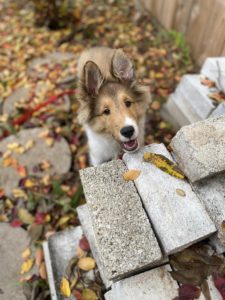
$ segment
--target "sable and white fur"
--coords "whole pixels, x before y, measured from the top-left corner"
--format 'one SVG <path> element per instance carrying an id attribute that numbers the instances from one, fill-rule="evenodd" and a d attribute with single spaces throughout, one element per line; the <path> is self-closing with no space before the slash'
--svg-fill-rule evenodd
<path id="1" fill-rule="evenodd" d="M 93 165 L 97 165 L 115 158 L 123 151 L 130 152 L 135 151 L 144 143 L 144 133 L 145 115 L 150 102 L 150 94 L 147 88 L 139 85 L 135 78 L 133 65 L 130 60 L 121 49 L 113 49 L 101 47 L 96 47 L 83 52 L 78 62 L 79 94 L 80 108 L 78 114 L 78 120 L 84 126 L 88 139 L 90 163 Z"/>

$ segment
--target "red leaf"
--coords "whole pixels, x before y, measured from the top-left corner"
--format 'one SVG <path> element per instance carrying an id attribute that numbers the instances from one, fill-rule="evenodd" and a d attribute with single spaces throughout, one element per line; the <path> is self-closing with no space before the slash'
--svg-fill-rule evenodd
<path id="1" fill-rule="evenodd" d="M 72 292 L 74 296 L 75 296 L 77 300 L 83 300 L 81 292 L 77 290 L 75 290 Z"/>
<path id="2" fill-rule="evenodd" d="M 82 250 L 87 252 L 91 250 L 90 249 L 89 243 L 86 237 L 84 235 L 79 242 L 79 245 Z"/>
<path id="3" fill-rule="evenodd" d="M 44 224 L 45 222 L 46 214 L 45 213 L 37 212 L 35 216 L 35 223 L 41 225 L 39 224 Z"/>
<path id="4" fill-rule="evenodd" d="M 213 281 L 216 288 L 217 288 L 221 295 L 223 299 L 224 300 L 225 300 L 225 278 L 220 276 L 217 274 L 213 274 Z"/>
<path id="5" fill-rule="evenodd" d="M 22 221 L 18 219 L 14 219 L 10 224 L 11 226 L 15 228 L 15 227 L 19 227 L 24 223 Z"/>
<path id="6" fill-rule="evenodd" d="M 178 299 L 181 300 L 189 300 L 198 299 L 200 297 L 201 293 L 201 289 L 193 285 L 189 284 L 185 284 L 179 287 L 179 295 Z"/>

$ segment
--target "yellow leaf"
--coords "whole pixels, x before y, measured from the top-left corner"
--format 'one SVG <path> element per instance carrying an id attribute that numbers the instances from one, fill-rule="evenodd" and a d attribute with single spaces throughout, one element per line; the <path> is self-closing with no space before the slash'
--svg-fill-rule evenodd
<path id="1" fill-rule="evenodd" d="M 13 196 L 16 198 L 24 198 L 26 201 L 28 198 L 28 197 L 26 193 L 22 190 L 18 188 L 19 189 L 13 189 Z"/>
<path id="2" fill-rule="evenodd" d="M 71 216 L 70 215 L 66 215 L 62 217 L 57 221 L 56 226 L 56 228 L 60 227 L 66 224 L 71 218 Z"/>
<path id="3" fill-rule="evenodd" d="M 7 208 L 12 209 L 14 206 L 11 200 L 7 198 L 5 201 L 5 204 Z"/>
<path id="4" fill-rule="evenodd" d="M 170 175 L 180 179 L 184 179 L 185 177 L 185 176 L 175 163 L 171 161 L 166 157 L 160 154 L 150 153 L 144 153 L 144 157 L 143 157 L 146 162 L 149 162 L 153 164 L 158 168 Z"/>
<path id="5" fill-rule="evenodd" d="M 29 213 L 27 209 L 23 208 L 19 208 L 18 212 L 18 216 L 21 221 L 26 224 L 32 224 L 34 221 L 34 217 Z"/>
<path id="6" fill-rule="evenodd" d="M 24 186 L 28 188 L 30 188 L 36 185 L 34 181 L 30 179 L 26 179 Z"/>
<path id="7" fill-rule="evenodd" d="M 225 221 L 222 221 L 221 226 L 222 229 L 225 233 Z"/>
<path id="8" fill-rule="evenodd" d="M 15 152 L 21 154 L 22 154 L 26 151 L 25 150 L 22 146 L 19 147 L 14 149 Z"/>
<path id="9" fill-rule="evenodd" d="M 45 280 L 47 279 L 47 277 L 46 266 L 44 262 L 42 262 L 40 266 L 39 271 L 40 277 Z"/>
<path id="10" fill-rule="evenodd" d="M 87 288 L 83 290 L 82 295 L 82 299 L 85 300 L 98 300 L 98 298 L 96 294 L 93 290 Z"/>
<path id="11" fill-rule="evenodd" d="M 28 140 L 26 144 L 25 143 L 25 147 L 24 147 L 26 151 L 27 151 L 32 148 L 35 144 L 35 141 L 33 140 Z"/>
<path id="12" fill-rule="evenodd" d="M 71 293 L 69 281 L 65 278 L 63 277 L 60 284 L 60 292 L 63 296 L 68 298 L 69 297 L 71 296 Z"/>
<path id="13" fill-rule="evenodd" d="M 46 160 L 42 162 L 41 161 L 40 166 L 41 170 L 46 170 L 50 168 L 51 166 L 50 162 Z"/>
<path id="14" fill-rule="evenodd" d="M 124 180 L 128 181 L 137 179 L 139 176 L 141 172 L 140 170 L 135 170 L 133 169 L 128 171 L 124 173 L 123 172 L 123 176 Z"/>
<path id="15" fill-rule="evenodd" d="M 4 158 L 2 162 L 4 167 L 10 167 L 8 166 L 17 167 L 18 165 L 18 161 L 14 158 L 10 156 L 6 156 L 8 157 Z"/>
<path id="16" fill-rule="evenodd" d="M 22 253 L 22 257 L 23 259 L 27 259 L 29 256 L 30 258 L 31 252 L 30 248 L 26 248 Z"/>
<path id="17" fill-rule="evenodd" d="M 51 147 L 54 145 L 54 139 L 50 137 L 46 137 L 48 138 L 45 138 L 45 141 L 48 146 Z"/>
<path id="18" fill-rule="evenodd" d="M 47 129 L 43 131 L 38 134 L 39 139 L 40 138 L 44 138 L 48 136 L 49 132 L 49 130 Z"/>
<path id="19" fill-rule="evenodd" d="M 82 270 L 87 271 L 91 270 L 95 268 L 95 260 L 93 258 L 89 257 L 81 257 L 78 262 L 78 267 Z"/>
<path id="20" fill-rule="evenodd" d="M 26 273 L 31 270 L 32 266 L 33 268 L 34 261 L 33 259 L 29 259 L 22 264 L 20 274 L 22 274 Z"/>
<path id="21" fill-rule="evenodd" d="M 7 145 L 7 149 L 12 150 L 13 150 L 19 147 L 21 145 L 17 142 L 13 142 L 15 143 L 11 143 Z"/>
<path id="22" fill-rule="evenodd" d="M 50 184 L 50 175 L 45 175 L 41 180 L 42 183 L 46 186 Z"/>
<path id="23" fill-rule="evenodd" d="M 83 257 L 84 255 L 85 257 L 86 252 L 84 251 L 78 246 L 76 250 L 76 256 L 79 258 Z"/>
<path id="24" fill-rule="evenodd" d="M 0 222 L 8 222 L 8 218 L 7 215 L 3 214 L 0 214 Z"/>
<path id="25" fill-rule="evenodd" d="M 186 195 L 185 191 L 184 191 L 181 189 L 176 189 L 176 193 L 180 196 L 185 197 Z"/>

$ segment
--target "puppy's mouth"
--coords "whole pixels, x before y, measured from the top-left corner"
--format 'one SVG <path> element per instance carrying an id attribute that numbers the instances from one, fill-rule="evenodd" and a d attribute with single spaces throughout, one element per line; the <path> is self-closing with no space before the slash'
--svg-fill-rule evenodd
<path id="1" fill-rule="evenodd" d="M 131 152 L 137 150 L 139 146 L 138 141 L 137 139 L 135 139 L 125 142 L 122 143 L 122 147 L 125 152 Z"/>

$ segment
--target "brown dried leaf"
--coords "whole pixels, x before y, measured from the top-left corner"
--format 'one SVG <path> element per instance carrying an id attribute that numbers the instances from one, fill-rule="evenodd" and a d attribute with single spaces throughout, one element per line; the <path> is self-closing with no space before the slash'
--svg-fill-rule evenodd
<path id="1" fill-rule="evenodd" d="M 208 97 L 215 101 L 220 103 L 225 101 L 225 96 L 222 92 L 218 92 L 216 93 L 212 93 L 208 95 Z"/>
<path id="2" fill-rule="evenodd" d="M 41 278 L 45 280 L 47 279 L 47 275 L 46 266 L 44 262 L 42 262 L 39 269 L 39 273 Z"/>
<path id="3" fill-rule="evenodd" d="M 221 224 L 221 228 L 225 233 L 225 220 L 223 220 Z"/>
<path id="4" fill-rule="evenodd" d="M 176 193 L 180 196 L 185 197 L 186 195 L 185 191 L 184 191 L 181 189 L 176 189 Z"/>
<path id="5" fill-rule="evenodd" d="M 214 81 L 210 80 L 207 78 L 202 78 L 201 80 L 201 84 L 209 87 L 210 88 L 217 86 L 216 85 Z"/>
<path id="6" fill-rule="evenodd" d="M 136 170 L 132 169 L 133 170 L 129 170 L 124 173 L 123 172 L 123 177 L 125 181 L 129 181 L 134 180 L 138 178 L 141 172 L 140 170 Z"/>

